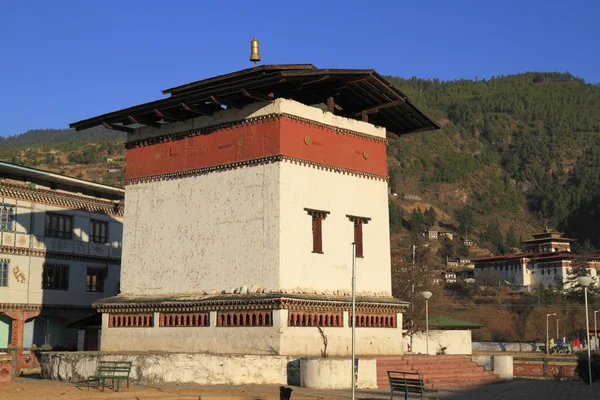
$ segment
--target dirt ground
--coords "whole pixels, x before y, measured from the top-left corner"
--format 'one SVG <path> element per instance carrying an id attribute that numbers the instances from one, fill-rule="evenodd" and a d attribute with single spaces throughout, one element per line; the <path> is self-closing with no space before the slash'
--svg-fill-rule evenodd
<path id="1" fill-rule="evenodd" d="M 147 400 L 220 400 L 231 399 L 238 400 L 279 399 L 279 391 L 277 386 L 213 387 L 201 387 L 167 386 L 156 387 L 139 385 L 133 385 L 129 388 L 122 388 L 119 392 L 115 392 L 108 388 L 103 392 L 93 388 L 88 389 L 84 386 L 80 387 L 70 383 L 28 378 L 18 378 L 15 382 L 5 383 L 0 383 L 0 400 L 34 400 L 51 399 L 68 400 L 91 399 Z M 306 392 L 301 388 L 295 388 L 296 392 L 292 396 L 292 400 L 310 400 L 339 399 L 347 396 L 335 397 L 328 395 L 323 396 L 317 393 L 298 393 L 298 391 Z"/>

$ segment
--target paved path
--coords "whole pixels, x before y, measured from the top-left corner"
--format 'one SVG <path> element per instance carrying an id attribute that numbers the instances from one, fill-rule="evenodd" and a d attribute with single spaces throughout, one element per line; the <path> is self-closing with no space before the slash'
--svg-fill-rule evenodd
<path id="1" fill-rule="evenodd" d="M 578 381 L 553 381 L 518 379 L 513 381 L 469 388 L 465 388 L 440 392 L 440 399 L 483 400 L 592 400 L 600 400 L 600 383 L 590 386 Z M 254 398 L 279 399 L 279 386 L 156 386 L 134 385 L 139 390 L 146 388 L 151 388 L 166 392 L 171 392 L 168 398 L 175 400 L 179 397 L 176 392 L 180 390 L 185 391 L 187 396 L 193 393 L 196 396 L 219 393 L 225 398 L 229 396 L 252 397 L 252 393 L 261 394 Z M 291 400 L 298 398 L 340 399 L 351 398 L 351 392 L 347 390 L 324 390 L 294 387 Z M 362 400 L 390 400 L 389 391 L 379 390 L 356 390 L 356 398 Z M 26 378 L 17 378 L 16 382 L 37 387 L 49 386 L 72 387 L 72 383 Z M 94 398 L 113 398 L 117 394 L 107 390 L 107 393 L 95 392 L 99 396 Z M 93 390 L 81 392 L 81 394 L 94 394 Z M 397 400 L 402 400 L 404 396 L 395 396 Z M 408 398 L 417 400 L 418 396 L 413 396 Z M 126 393 L 122 394 L 127 398 Z M 190 397 L 180 397 L 189 399 Z"/>

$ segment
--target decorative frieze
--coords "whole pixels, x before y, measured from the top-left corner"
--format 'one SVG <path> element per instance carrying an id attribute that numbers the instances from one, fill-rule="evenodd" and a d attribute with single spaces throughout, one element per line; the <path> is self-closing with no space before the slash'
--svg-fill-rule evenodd
<path id="1" fill-rule="evenodd" d="M 124 208 L 123 204 L 114 202 L 96 199 L 45 189 L 31 188 L 24 185 L 13 184 L 5 182 L 0 182 L 0 196 L 37 203 L 59 206 L 60 207 L 76 209 L 116 216 L 124 216 Z"/>
<path id="2" fill-rule="evenodd" d="M 153 327 L 153 315 L 149 313 L 147 314 L 109 314 L 109 327 Z"/>
<path id="3" fill-rule="evenodd" d="M 397 316 L 394 314 L 373 314 L 357 313 L 356 318 L 356 327 L 363 327 L 386 328 L 397 328 Z M 349 326 L 352 327 L 352 313 L 349 316 Z"/>
<path id="4" fill-rule="evenodd" d="M 129 179 L 124 184 L 129 185 L 152 182 L 186 178 L 193 177 L 215 172 L 222 172 L 245 167 L 251 167 L 284 161 L 290 163 L 332 172 L 369 179 L 379 180 L 387 182 L 389 178 L 388 176 L 377 175 L 318 163 L 297 158 L 281 155 L 265 157 L 256 159 L 225 164 L 196 169 L 189 170 Z"/>
<path id="5" fill-rule="evenodd" d="M 160 313 L 159 320 L 159 327 L 208 327 L 210 324 L 209 313 Z"/>
<path id="6" fill-rule="evenodd" d="M 43 250 L 39 250 L 6 246 L 0 246 L 0 253 L 5 254 L 10 254 L 40 257 L 48 259 L 70 260 L 75 261 L 80 261 L 94 263 L 101 263 L 115 265 L 120 265 L 121 261 L 120 258 L 112 258 L 88 256 L 87 255 L 56 252 L 47 252 Z"/>
<path id="7" fill-rule="evenodd" d="M 217 315 L 217 327 L 249 327 L 272 326 L 273 322 L 272 311 L 267 311 L 234 312 L 219 312 Z"/>
<path id="8" fill-rule="evenodd" d="M 288 326 L 299 327 L 343 327 L 343 313 L 340 312 L 336 313 L 327 313 L 305 312 L 289 312 L 288 317 Z"/>
<path id="9" fill-rule="evenodd" d="M 287 295 L 247 296 L 236 298 L 227 294 L 227 298 L 217 299 L 213 296 L 206 296 L 206 298 L 190 299 L 179 301 L 158 298 L 152 299 L 141 297 L 137 300 L 132 298 L 126 298 L 121 302 L 119 297 L 98 300 L 93 305 L 100 312 L 137 313 L 160 312 L 183 313 L 216 311 L 221 313 L 228 312 L 255 312 L 284 309 L 302 312 L 336 312 L 351 311 L 352 306 L 350 299 L 346 297 L 334 299 L 330 296 L 321 296 L 315 295 L 311 298 L 303 298 L 283 297 Z M 408 303 L 391 299 L 380 299 L 358 300 L 356 306 L 358 312 L 368 314 L 392 314 L 404 312 Z"/>

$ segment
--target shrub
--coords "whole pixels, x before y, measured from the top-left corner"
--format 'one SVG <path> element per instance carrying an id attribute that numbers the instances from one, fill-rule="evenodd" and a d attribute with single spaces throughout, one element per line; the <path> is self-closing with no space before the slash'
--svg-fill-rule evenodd
<path id="1" fill-rule="evenodd" d="M 581 351 L 577 353 L 577 362 L 576 371 L 575 371 L 582 381 L 589 383 L 588 356 L 587 351 Z M 594 352 L 591 354 L 592 382 L 597 382 L 600 378 L 600 353 Z"/>

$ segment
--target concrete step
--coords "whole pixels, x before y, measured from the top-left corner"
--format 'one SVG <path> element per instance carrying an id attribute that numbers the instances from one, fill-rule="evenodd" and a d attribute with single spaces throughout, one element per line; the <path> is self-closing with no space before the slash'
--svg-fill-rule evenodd
<path id="1" fill-rule="evenodd" d="M 489 371 L 487 371 L 469 358 L 462 355 L 445 355 L 441 356 L 401 356 L 377 357 L 377 382 L 380 389 L 389 389 L 387 371 L 410 372 L 418 372 L 424 380 L 426 387 L 439 389 L 455 387 L 472 386 L 492 383 L 499 378 Z"/>

